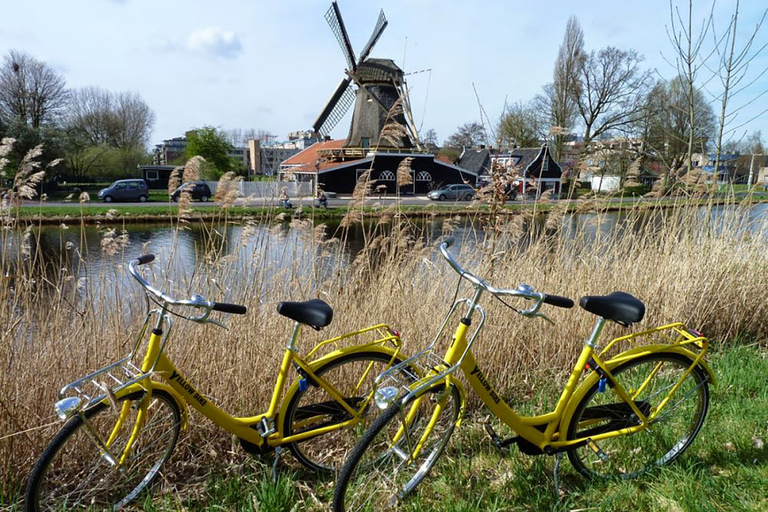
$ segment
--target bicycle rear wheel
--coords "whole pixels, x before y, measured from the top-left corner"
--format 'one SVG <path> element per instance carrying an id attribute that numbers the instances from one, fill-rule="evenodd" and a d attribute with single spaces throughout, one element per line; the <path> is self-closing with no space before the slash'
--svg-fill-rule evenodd
<path id="1" fill-rule="evenodd" d="M 133 500 L 157 478 L 161 467 L 171 455 L 179 434 L 181 419 L 179 408 L 174 398 L 164 390 L 154 390 L 147 411 L 146 421 L 135 442 L 127 459 L 120 470 L 115 469 L 91 437 L 86 426 L 79 415 L 70 419 L 48 445 L 32 470 L 26 492 L 26 510 L 31 511 L 92 510 L 119 509 Z M 108 449 L 112 455 L 119 458 L 134 427 L 140 403 L 147 394 L 143 391 L 138 391 L 120 398 L 115 407 L 101 403 L 85 412 L 85 417 L 99 438 L 106 441 L 114 430 L 121 408 L 127 403 L 131 411 Z"/>
<path id="2" fill-rule="evenodd" d="M 674 352 L 662 352 L 639 357 L 622 364 L 611 373 L 633 399 L 643 415 L 654 414 L 671 389 L 682 379 L 682 383 L 647 429 L 631 434 L 596 441 L 592 447 L 587 444 L 568 451 L 570 462 L 582 474 L 591 478 L 618 477 L 624 479 L 633 478 L 655 467 L 670 463 L 679 457 L 691 444 L 701 429 L 709 405 L 708 374 L 698 365 L 683 379 L 685 373 L 694 362 L 689 358 Z M 608 386 L 601 393 L 596 383 L 581 400 L 567 429 L 567 439 L 589 438 L 604 433 L 639 425 L 639 420 L 626 403 Z"/>
<path id="3" fill-rule="evenodd" d="M 347 354 L 330 361 L 316 370 L 315 374 L 322 378 L 342 394 L 352 408 L 362 414 L 362 420 L 356 424 L 292 443 L 289 446 L 295 458 L 308 468 L 322 472 L 338 471 L 346 458 L 349 450 L 355 445 L 367 428 L 381 412 L 372 401 L 375 378 L 388 368 L 401 362 L 390 354 L 372 351 Z M 293 395 L 285 413 L 283 430 L 285 437 L 312 431 L 344 422 L 352 419 L 352 415 L 324 389 L 318 385 L 308 382 L 305 391 L 299 390 Z"/>
<path id="4" fill-rule="evenodd" d="M 442 453 L 460 417 L 461 399 L 458 388 L 452 383 L 448 389 L 443 385 L 436 386 L 404 405 L 394 404 L 388 408 L 374 422 L 351 452 L 339 475 L 334 492 L 333 511 L 340 512 L 391 510 L 400 501 L 413 491 L 434 466 Z M 427 426 L 433 424 L 432 432 L 425 437 Z"/>

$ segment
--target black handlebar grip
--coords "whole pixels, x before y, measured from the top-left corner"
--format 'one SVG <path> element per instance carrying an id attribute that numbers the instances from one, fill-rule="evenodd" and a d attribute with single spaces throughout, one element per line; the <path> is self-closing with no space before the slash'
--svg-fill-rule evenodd
<path id="1" fill-rule="evenodd" d="M 557 307 L 564 308 L 572 308 L 574 305 L 574 301 L 568 298 L 554 295 L 545 295 L 543 302 Z"/>
<path id="2" fill-rule="evenodd" d="M 455 242 L 455 240 L 453 236 L 450 236 L 441 243 L 446 245 L 446 248 L 450 248 Z"/>
<path id="3" fill-rule="evenodd" d="M 138 259 L 138 264 L 141 265 L 154 261 L 155 257 L 153 254 L 147 254 L 140 256 Z"/>
<path id="4" fill-rule="evenodd" d="M 246 314 L 247 310 L 245 306 L 234 304 L 214 302 L 212 309 L 218 311 L 235 314 Z"/>

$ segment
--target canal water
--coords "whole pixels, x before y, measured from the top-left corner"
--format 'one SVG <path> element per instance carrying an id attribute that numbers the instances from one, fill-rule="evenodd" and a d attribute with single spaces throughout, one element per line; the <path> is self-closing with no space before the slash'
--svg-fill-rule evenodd
<path id="1" fill-rule="evenodd" d="M 222 261 L 243 266 L 243 275 L 248 275 L 247 265 L 253 265 L 254 255 L 258 255 L 260 264 L 275 268 L 292 264 L 301 275 L 349 264 L 371 238 L 371 226 L 357 225 L 346 230 L 340 229 L 338 222 L 321 224 L 306 220 L 297 222 L 241 223 L 215 226 L 190 223 L 180 229 L 158 224 L 138 224 L 90 226 L 69 225 L 49 226 L 8 233 L 2 236 L 3 255 L 0 261 L 6 276 L 13 275 L 21 260 L 36 258 L 45 264 L 47 278 L 54 282 L 57 274 L 65 273 L 78 281 L 103 274 L 114 274 L 114 286 L 119 287 L 128 276 L 121 265 L 142 254 L 152 253 L 157 255 L 162 268 L 172 269 L 177 276 L 190 276 L 203 272 L 212 264 Z M 603 235 L 658 229 L 664 225 L 666 210 L 655 210 L 647 215 L 637 216 L 615 212 L 568 214 L 553 222 L 544 214 L 518 222 L 517 244 L 523 244 L 543 234 L 571 238 L 577 234 L 584 243 L 599 241 Z M 460 244 L 482 244 L 488 227 L 480 220 L 462 216 L 448 219 L 441 217 L 408 221 L 408 228 L 413 238 L 429 245 L 449 232 Z M 761 203 L 739 212 L 748 218 L 740 225 L 751 233 L 768 238 L 765 232 L 768 203 Z M 699 208 L 697 217 L 702 223 L 707 220 L 716 222 L 736 207 L 722 206 L 711 209 Z M 390 229 L 386 226 L 379 227 L 377 233 Z"/>

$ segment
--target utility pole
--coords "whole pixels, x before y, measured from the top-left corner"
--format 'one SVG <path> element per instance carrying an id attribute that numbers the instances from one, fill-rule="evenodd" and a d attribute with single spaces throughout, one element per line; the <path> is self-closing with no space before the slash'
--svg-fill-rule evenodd
<path id="1" fill-rule="evenodd" d="M 755 156 L 766 156 L 763 154 L 758 154 L 752 153 L 751 157 L 750 170 L 748 177 L 748 187 L 751 187 L 754 174 L 754 166 Z"/>

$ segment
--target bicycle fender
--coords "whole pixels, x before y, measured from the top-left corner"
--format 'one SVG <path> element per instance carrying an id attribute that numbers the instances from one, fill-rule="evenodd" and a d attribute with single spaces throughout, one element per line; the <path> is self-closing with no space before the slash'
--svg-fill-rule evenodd
<path id="1" fill-rule="evenodd" d="M 343 347 L 321 357 L 308 363 L 308 365 L 314 373 L 323 366 L 343 356 L 358 352 L 374 352 L 383 354 L 391 357 L 395 355 L 396 351 L 389 347 L 377 345 L 370 345 L 363 348 L 359 346 Z M 280 406 L 276 428 L 281 438 L 284 434 L 284 419 L 288 406 L 299 389 L 299 383 L 300 379 L 297 378 L 288 388 Z"/>
<path id="2" fill-rule="evenodd" d="M 182 398 L 172 387 L 164 383 L 155 381 L 153 380 L 151 385 L 153 389 L 159 389 L 165 391 L 173 397 L 181 413 L 181 425 L 182 429 L 186 429 L 188 422 L 189 415 L 187 403 Z M 115 394 L 115 398 L 119 398 L 137 391 L 146 391 L 146 388 L 139 383 L 135 383 Z"/>
<path id="3" fill-rule="evenodd" d="M 624 351 L 613 357 L 604 363 L 608 369 L 612 370 L 621 364 L 634 357 L 638 357 L 643 355 L 662 352 L 668 352 L 675 353 L 686 356 L 692 360 L 696 360 L 697 354 L 678 346 L 660 345 L 647 345 L 649 346 L 637 347 Z M 591 388 L 598 383 L 600 376 L 597 372 L 590 372 L 575 391 L 569 400 L 559 426 L 560 431 L 563 435 L 567 432 L 567 428 L 575 412 L 576 407 Z M 706 361 L 702 359 L 697 365 L 705 370 L 712 385 L 716 385 L 714 373 Z"/>

